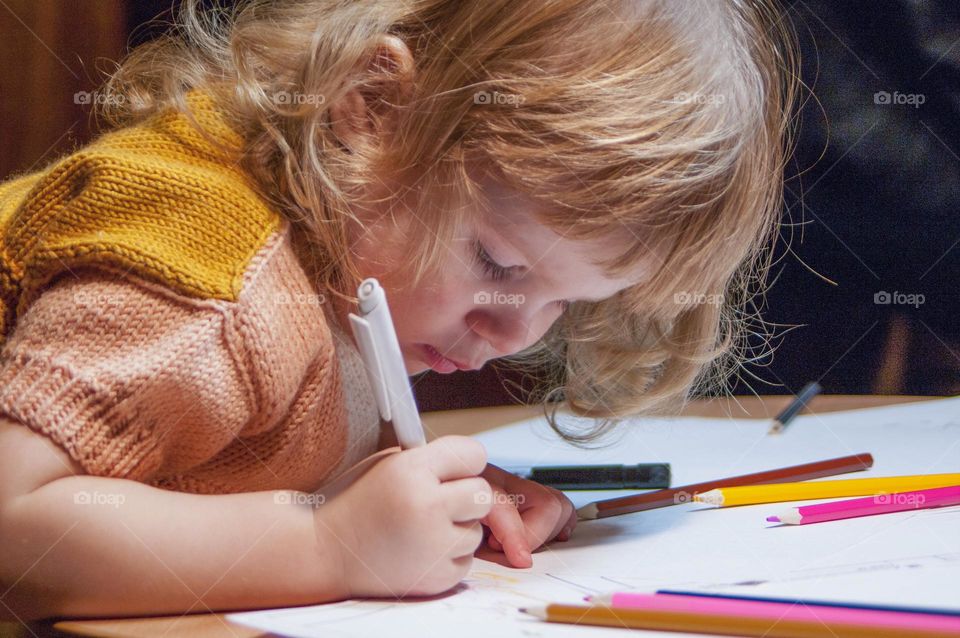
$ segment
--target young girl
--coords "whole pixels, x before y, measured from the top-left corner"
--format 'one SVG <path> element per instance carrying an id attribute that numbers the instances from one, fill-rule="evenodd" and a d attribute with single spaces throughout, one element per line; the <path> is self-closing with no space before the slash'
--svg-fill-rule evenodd
<path id="1" fill-rule="evenodd" d="M 9 618 L 190 612 L 313 603 L 355 596 L 419 596 L 448 590 L 466 573 L 480 542 L 518 568 L 532 565 L 530 551 L 570 536 L 576 519 L 566 497 L 487 465 L 482 446 L 464 437 L 443 437 L 421 448 L 399 452 L 388 444 L 347 321 L 359 280 L 375 275 L 387 290 L 408 373 L 473 369 L 505 356 L 546 371 L 541 396 L 553 427 L 557 405 L 599 420 L 597 432 L 627 416 L 674 409 L 736 360 L 750 284 L 762 281 L 778 214 L 786 131 L 794 84 L 792 48 L 782 15 L 762 0 L 482 0 L 246 1 L 232 11 L 203 12 L 195 0 L 183 2 L 178 31 L 133 51 L 96 97 L 111 130 L 40 171 L 0 185 L 0 336 L 0 611 Z M 574 442 L 597 433 L 563 432 Z"/>

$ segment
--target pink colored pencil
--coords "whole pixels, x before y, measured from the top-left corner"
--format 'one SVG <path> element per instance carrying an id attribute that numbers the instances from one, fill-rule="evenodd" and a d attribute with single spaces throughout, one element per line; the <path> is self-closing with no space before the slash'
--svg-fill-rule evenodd
<path id="1" fill-rule="evenodd" d="M 960 617 L 943 615 L 838 607 L 808 606 L 800 604 L 780 603 L 667 594 L 648 594 L 624 592 L 591 597 L 591 602 L 613 608 L 728 615 L 786 621 L 811 622 L 837 627 L 848 625 L 881 629 L 888 631 L 910 630 L 912 635 L 920 635 L 960 632 Z"/>
<path id="2" fill-rule="evenodd" d="M 960 485 L 920 490 L 886 494 L 793 508 L 775 516 L 767 516 L 767 521 L 795 525 L 799 525 L 919 509 L 935 508 L 960 504 Z"/>

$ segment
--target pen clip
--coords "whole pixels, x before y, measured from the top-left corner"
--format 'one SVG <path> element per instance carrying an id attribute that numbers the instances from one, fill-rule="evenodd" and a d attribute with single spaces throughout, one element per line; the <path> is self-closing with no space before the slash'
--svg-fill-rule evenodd
<path id="1" fill-rule="evenodd" d="M 382 420 L 392 421 L 392 414 L 386 377 L 379 357 L 372 330 L 367 320 L 350 312 L 349 317 L 352 329 L 358 345 L 361 355 L 365 362 L 368 376 Z"/>

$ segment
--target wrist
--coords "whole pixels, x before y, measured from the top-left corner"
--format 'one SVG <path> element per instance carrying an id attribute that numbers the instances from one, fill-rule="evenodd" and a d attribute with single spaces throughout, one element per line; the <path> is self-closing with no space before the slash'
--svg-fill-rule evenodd
<path id="1" fill-rule="evenodd" d="M 314 552 L 317 559 L 320 582 L 318 584 L 319 591 L 330 592 L 332 601 L 350 598 L 354 591 L 349 577 L 353 570 L 350 567 L 351 552 L 349 548 L 353 546 L 352 529 L 349 525 L 344 527 L 338 524 L 337 510 L 329 504 L 322 504 L 313 511 L 313 524 L 315 541 Z"/>

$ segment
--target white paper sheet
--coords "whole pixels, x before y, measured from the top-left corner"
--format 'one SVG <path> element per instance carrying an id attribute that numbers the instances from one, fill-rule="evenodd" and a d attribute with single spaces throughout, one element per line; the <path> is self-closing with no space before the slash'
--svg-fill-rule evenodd
<path id="1" fill-rule="evenodd" d="M 356 601 L 288 609 L 229 614 L 232 621 L 280 635 L 301 637 L 422 636 L 611 636 L 628 630 L 542 623 L 517 612 L 518 607 L 555 602 L 580 603 L 584 595 L 619 590 L 652 590 L 667 588 L 755 595 L 960 609 L 960 507 L 914 511 L 803 526 L 779 526 L 764 519 L 784 507 L 783 503 L 720 509 L 693 503 L 579 524 L 570 542 L 556 543 L 534 555 L 534 567 L 520 571 L 478 559 L 468 578 L 448 595 L 420 601 Z M 508 466 L 548 464 L 670 462 L 675 486 L 864 452 L 873 453 L 875 466 L 855 477 L 960 472 L 960 402 L 960 398 L 797 418 L 783 435 L 767 436 L 767 420 L 683 418 L 638 420 L 624 425 L 603 449 L 581 450 L 562 442 L 541 419 L 492 430 L 477 437 L 487 446 L 491 462 Z M 619 492 L 568 492 L 576 506 L 625 493 Z M 676 638 L 679 633 L 647 632 Z"/>

